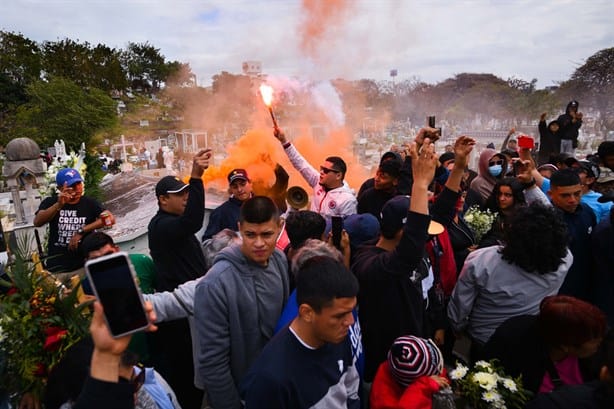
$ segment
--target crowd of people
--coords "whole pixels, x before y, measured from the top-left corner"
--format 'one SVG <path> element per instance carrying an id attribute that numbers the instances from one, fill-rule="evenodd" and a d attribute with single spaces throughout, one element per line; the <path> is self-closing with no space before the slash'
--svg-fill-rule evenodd
<path id="1" fill-rule="evenodd" d="M 163 408 L 437 408 L 450 384 L 446 369 L 463 359 L 467 364 L 496 358 L 510 376 L 522 376 L 526 389 L 533 394 L 527 408 L 614 408 L 614 335 L 609 329 L 614 322 L 613 221 L 614 142 L 602 142 L 596 153 L 580 160 L 573 155 L 582 118 L 577 101 L 571 101 L 564 115 L 547 125 L 543 114 L 539 126 L 540 150 L 509 143 L 499 152 L 493 146 L 475 154 L 476 140 L 461 135 L 441 156 L 435 152 L 438 129 L 424 127 L 411 142 L 383 155 L 373 178 L 365 181 L 356 195 L 345 179 L 348 169 L 343 158 L 330 155 L 315 169 L 277 127 L 273 133 L 292 164 L 312 189 L 309 210 L 293 208 L 280 199 L 280 188 L 256 193 L 245 169 L 236 168 L 228 174 L 229 199 L 212 213 L 207 226 L 203 226 L 205 191 L 202 178 L 213 152 L 205 149 L 194 156 L 188 183 L 169 175 L 160 179 L 155 188 L 159 209 L 148 225 L 150 260 L 133 259 L 154 332 L 113 339 L 105 325 L 103 307 L 95 302 L 88 352 L 79 373 L 50 374 L 50 384 L 61 385 L 64 379 L 80 380 L 68 394 L 61 386 L 48 393 L 47 407 L 102 408 L 158 407 Z M 59 194 L 42 202 L 34 225 L 50 224 L 48 268 L 62 279 L 81 274 L 83 262 L 119 250 L 110 237 L 100 230 L 111 215 L 98 203 L 82 195 L 83 179 L 72 169 L 58 173 Z M 471 207 L 497 214 L 487 234 L 478 235 L 463 215 Z M 333 241 L 334 217 L 344 220 L 339 241 Z M 150 374 L 143 393 L 135 385 L 140 373 Z M 479 154 L 478 170 L 468 169 L 470 155 Z M 288 174 L 277 176 L 287 188 Z M 195 236 L 204 227 L 204 237 Z"/>

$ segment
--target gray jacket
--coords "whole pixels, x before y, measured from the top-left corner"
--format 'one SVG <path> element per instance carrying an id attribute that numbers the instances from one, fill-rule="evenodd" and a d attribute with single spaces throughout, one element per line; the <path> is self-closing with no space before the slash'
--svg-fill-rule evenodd
<path id="1" fill-rule="evenodd" d="M 573 256 L 569 250 L 556 271 L 545 274 L 529 273 L 502 259 L 499 245 L 472 251 L 467 258 L 449 302 L 447 311 L 452 328 L 458 332 L 466 330 L 473 339 L 483 343 L 487 341 L 502 322 L 509 318 L 519 315 L 534 315 L 538 313 L 540 303 L 544 297 L 557 294 L 573 261 Z"/>
<path id="2" fill-rule="evenodd" d="M 174 291 L 167 291 L 150 294 L 143 294 L 144 299 L 152 303 L 156 316 L 156 322 L 165 322 L 184 318 L 188 318 L 192 342 L 192 346 L 194 366 L 196 369 L 197 365 L 195 350 L 196 352 L 199 346 L 194 323 L 194 296 L 197 283 L 204 277 L 200 277 L 196 279 L 188 281 L 180 285 Z M 204 388 L 202 379 L 200 379 L 198 372 L 195 372 L 194 379 L 195 386 L 200 389 Z"/>
<path id="3" fill-rule="evenodd" d="M 240 250 L 240 244 L 223 249 L 216 257 L 213 266 L 197 284 L 194 299 L 195 324 L 199 346 L 194 352 L 197 358 L 196 377 L 203 380 L 210 405 L 216 409 L 241 407 L 237 386 L 265 345 L 273 335 L 275 326 L 289 295 L 289 286 L 286 256 L 276 249 L 270 258 L 267 267 L 263 267 L 248 260 Z"/>

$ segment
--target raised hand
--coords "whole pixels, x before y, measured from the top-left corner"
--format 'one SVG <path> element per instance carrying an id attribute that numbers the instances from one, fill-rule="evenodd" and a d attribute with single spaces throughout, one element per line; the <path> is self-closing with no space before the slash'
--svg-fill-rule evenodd
<path id="1" fill-rule="evenodd" d="M 280 128 L 276 127 L 275 129 L 274 127 L 274 136 L 283 144 L 287 142 L 286 136 Z"/>
<path id="2" fill-rule="evenodd" d="M 429 138 L 425 138 L 420 148 L 417 143 L 412 144 L 410 148 L 410 152 L 412 159 L 412 171 L 414 180 L 414 184 L 418 182 L 424 184 L 424 186 L 428 186 L 432 181 L 438 162 L 438 157 L 435 151 L 434 145 Z"/>
<path id="3" fill-rule="evenodd" d="M 467 136 L 460 136 L 455 142 L 454 147 L 454 155 L 455 165 L 459 165 L 464 169 L 468 162 L 469 157 L 476 143 L 475 139 Z"/>
<path id="4" fill-rule="evenodd" d="M 192 172 L 191 176 L 197 178 L 201 178 L 202 174 L 209 166 L 209 162 L 212 156 L 212 149 L 208 148 L 199 151 L 194 157 L 193 160 Z"/>

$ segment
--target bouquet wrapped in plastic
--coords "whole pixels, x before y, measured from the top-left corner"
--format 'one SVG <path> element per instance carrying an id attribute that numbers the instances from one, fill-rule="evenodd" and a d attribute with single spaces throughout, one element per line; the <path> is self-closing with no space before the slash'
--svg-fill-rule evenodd
<path id="1" fill-rule="evenodd" d="M 473 231 L 475 235 L 476 242 L 479 242 L 484 235 L 491 229 L 492 225 L 495 220 L 497 216 L 497 212 L 492 212 L 488 209 L 484 211 L 480 210 L 478 206 L 474 205 L 468 209 L 465 213 L 463 218 L 468 225 Z"/>

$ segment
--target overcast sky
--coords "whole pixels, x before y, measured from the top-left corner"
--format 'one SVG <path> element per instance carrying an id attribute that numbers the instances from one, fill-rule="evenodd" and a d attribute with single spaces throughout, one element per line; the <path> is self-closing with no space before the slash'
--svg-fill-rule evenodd
<path id="1" fill-rule="evenodd" d="M 514 76 L 529 81 L 536 77 L 540 88 L 568 79 L 572 72 L 594 53 L 602 49 L 614 46 L 614 0 L 592 0 L 576 1 L 554 0 L 397 1 L 387 0 L 228 0 L 201 1 L 188 0 L 3 0 L 0 12 L 0 30 L 19 32 L 35 41 L 56 40 L 65 38 L 122 48 L 129 42 L 150 42 L 168 59 L 189 63 L 201 86 L 210 84 L 211 76 L 222 71 L 240 74 L 242 61 L 261 60 L 264 73 L 280 77 L 291 76 L 319 80 L 341 77 L 348 79 L 389 79 L 390 69 L 398 69 L 397 81 L 415 77 L 432 84 L 463 72 L 492 73 L 504 79 Z"/>

